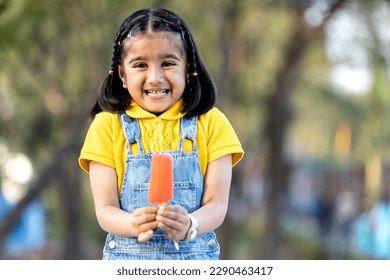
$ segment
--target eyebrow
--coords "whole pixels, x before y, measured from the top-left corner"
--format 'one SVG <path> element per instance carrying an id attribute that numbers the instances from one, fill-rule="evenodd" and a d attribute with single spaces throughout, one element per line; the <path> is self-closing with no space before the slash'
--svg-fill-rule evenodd
<path id="1" fill-rule="evenodd" d="M 168 53 L 166 54 L 160 55 L 159 58 L 162 59 L 166 59 L 168 58 L 173 59 L 178 61 L 182 60 L 179 57 L 173 54 Z M 138 56 L 136 57 L 135 57 L 131 59 L 130 59 L 128 63 L 130 64 L 136 61 L 139 61 L 146 60 L 146 58 L 142 56 Z"/>
<path id="2" fill-rule="evenodd" d="M 161 59 L 165 59 L 169 58 L 180 61 L 181 60 L 180 57 L 175 56 L 177 55 L 167 53 L 167 54 L 162 55 L 161 58 Z"/>

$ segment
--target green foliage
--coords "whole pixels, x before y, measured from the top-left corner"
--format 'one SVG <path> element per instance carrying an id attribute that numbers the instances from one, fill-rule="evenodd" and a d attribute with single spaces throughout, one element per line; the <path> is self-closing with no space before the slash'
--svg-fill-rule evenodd
<path id="1" fill-rule="evenodd" d="M 51 158 L 54 150 L 66 141 L 73 117 L 84 110 L 86 126 L 88 110 L 110 63 L 112 43 L 116 29 L 125 17 L 135 10 L 152 6 L 166 7 L 181 15 L 191 28 L 206 64 L 223 90 L 221 108 L 227 113 L 243 144 L 248 157 L 264 158 L 263 129 L 267 106 L 265 100 L 275 86 L 276 73 L 284 61 L 283 52 L 290 38 L 293 24 L 295 4 L 309 1 L 260 1 L 256 0 L 238 1 L 214 0 L 187 1 L 175 0 L 168 1 L 46 0 L 0 1 L 0 141 L 6 143 L 8 150 L 26 153 L 33 163 L 35 172 L 39 172 Z M 388 161 L 390 157 L 389 148 L 390 131 L 389 88 L 388 73 L 389 62 L 383 54 L 379 55 L 380 47 L 372 48 L 362 45 L 372 56 L 371 67 L 374 71 L 374 88 L 364 96 L 346 95 L 329 84 L 328 73 L 334 62 L 327 57 L 324 43 L 325 31 L 321 29 L 322 35 L 313 40 L 309 53 L 303 64 L 301 81 L 293 98 L 294 116 L 288 147 L 293 149 L 295 153 L 310 158 L 329 158 L 336 126 L 342 122 L 349 124 L 353 135 L 353 157 L 360 165 L 372 150 L 380 150 Z M 87 180 L 82 180 L 84 234 L 96 240 L 102 239 L 102 233 L 96 224 Z M 61 236 L 61 215 L 56 207 L 57 193 L 52 191 L 44 195 L 49 213 L 50 226 L 49 236 L 55 239 Z M 372 6 L 368 7 L 360 4 L 357 15 L 369 24 Z M 307 254 L 322 255 L 322 249 L 314 245 L 307 249 Z M 244 226 L 249 241 L 254 239 L 250 226 Z M 86 130 L 80 131 L 77 146 L 81 147 Z M 291 234 L 288 238 L 288 243 L 293 243 L 295 237 Z M 66 165 L 78 164 L 73 157 Z M 251 248 L 251 244 L 247 242 L 245 248 Z M 372 38 L 371 44 L 379 42 Z M 80 170 L 80 176 L 87 176 Z"/>

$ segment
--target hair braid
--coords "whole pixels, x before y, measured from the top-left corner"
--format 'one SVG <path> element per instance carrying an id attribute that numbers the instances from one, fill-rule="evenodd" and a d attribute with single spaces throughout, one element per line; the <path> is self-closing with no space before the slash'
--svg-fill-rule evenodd
<path id="1" fill-rule="evenodd" d="M 126 20 L 118 30 L 115 36 L 112 52 L 111 69 L 114 70 L 113 68 L 117 67 L 121 62 L 121 59 L 123 51 L 123 44 L 120 43 L 122 42 L 124 37 L 126 37 L 128 32 L 129 32 L 130 26 L 129 24 Z"/>
<path id="2" fill-rule="evenodd" d="M 123 48 L 121 45 L 121 41 L 124 36 L 128 27 L 125 21 L 116 33 L 112 50 L 111 65 L 108 74 L 101 85 L 101 89 L 97 96 L 96 102 L 94 106 L 91 111 L 92 119 L 98 113 L 104 110 L 111 111 L 123 110 L 127 108 L 131 101 L 131 98 L 127 91 L 122 86 L 122 81 L 119 75 L 119 64 L 121 63 L 121 59 Z"/>
<path id="3" fill-rule="evenodd" d="M 195 53 L 196 48 L 193 40 L 191 34 L 188 34 L 189 41 L 191 46 L 189 49 L 190 51 L 191 49 L 192 57 L 192 64 L 189 65 L 189 70 L 191 76 L 196 77 L 197 73 L 197 60 L 196 51 Z M 192 65 L 192 68 L 190 68 L 191 67 Z"/>

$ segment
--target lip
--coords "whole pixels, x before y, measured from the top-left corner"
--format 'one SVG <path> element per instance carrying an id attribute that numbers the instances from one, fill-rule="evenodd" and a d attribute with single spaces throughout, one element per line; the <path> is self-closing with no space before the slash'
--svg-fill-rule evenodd
<path id="1" fill-rule="evenodd" d="M 167 95 L 169 91 L 168 89 L 148 89 L 144 91 L 145 94 L 150 97 L 161 97 Z"/>

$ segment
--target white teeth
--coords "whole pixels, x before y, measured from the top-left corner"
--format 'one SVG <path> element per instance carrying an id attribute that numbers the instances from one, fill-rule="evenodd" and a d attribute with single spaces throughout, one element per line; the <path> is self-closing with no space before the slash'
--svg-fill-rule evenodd
<path id="1" fill-rule="evenodd" d="M 159 91 L 147 91 L 147 94 L 150 96 L 161 96 L 165 94 L 166 92 L 166 90 L 163 90 Z"/>

